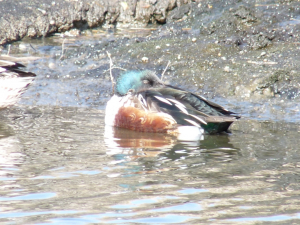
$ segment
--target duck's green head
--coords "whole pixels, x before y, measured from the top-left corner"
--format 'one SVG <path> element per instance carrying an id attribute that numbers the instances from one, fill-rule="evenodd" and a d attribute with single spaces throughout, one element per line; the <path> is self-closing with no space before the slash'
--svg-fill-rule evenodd
<path id="1" fill-rule="evenodd" d="M 163 84 L 161 80 L 156 76 L 154 72 L 148 70 L 144 71 L 129 71 L 125 73 L 124 73 L 118 78 L 116 86 L 116 93 L 122 96 L 127 94 L 129 90 L 133 90 L 135 92 L 150 88 L 157 87 Z"/>

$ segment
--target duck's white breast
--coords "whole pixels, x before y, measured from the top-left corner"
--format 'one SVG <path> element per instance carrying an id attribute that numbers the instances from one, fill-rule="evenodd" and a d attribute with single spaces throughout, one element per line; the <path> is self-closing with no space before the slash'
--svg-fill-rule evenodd
<path id="1" fill-rule="evenodd" d="M 116 115 L 121 107 L 124 106 L 131 106 L 132 103 L 131 102 L 129 99 L 130 96 L 128 95 L 122 97 L 115 95 L 113 95 L 111 99 L 107 102 L 107 105 L 105 111 L 105 124 L 110 126 L 114 126 L 115 124 L 115 119 Z"/>

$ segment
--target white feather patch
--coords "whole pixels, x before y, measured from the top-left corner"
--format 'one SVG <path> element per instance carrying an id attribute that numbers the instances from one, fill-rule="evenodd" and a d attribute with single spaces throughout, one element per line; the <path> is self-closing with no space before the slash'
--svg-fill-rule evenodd
<path id="1" fill-rule="evenodd" d="M 172 102 L 185 108 L 186 108 L 185 105 L 184 105 L 180 102 L 174 99 L 166 98 L 167 100 Z"/>
<path id="2" fill-rule="evenodd" d="M 141 105 L 144 110 L 144 111 L 148 111 L 148 110 L 142 103 Z"/>
<path id="3" fill-rule="evenodd" d="M 201 98 L 207 101 L 208 100 L 204 97 L 200 95 L 200 99 Z"/>
<path id="4" fill-rule="evenodd" d="M 175 106 L 181 110 L 183 112 L 188 115 L 189 115 L 188 111 L 184 108 L 186 107 L 182 107 L 181 105 L 175 104 Z"/>
<path id="5" fill-rule="evenodd" d="M 131 96 L 129 95 L 125 95 L 127 96 L 120 97 L 116 95 L 113 95 L 109 101 L 107 103 L 105 111 L 105 124 L 110 126 L 114 126 L 115 122 L 115 117 L 120 108 L 120 107 L 125 106 L 123 107 L 133 106 L 133 104 L 131 100 Z"/>
<path id="6" fill-rule="evenodd" d="M 205 121 L 197 116 L 190 114 L 189 115 L 195 118 L 201 122 L 201 123 L 206 124 L 207 124 Z"/>
<path id="7" fill-rule="evenodd" d="M 187 119 L 183 119 L 186 121 L 197 127 L 199 127 L 201 126 L 194 121 Z"/>
<path id="8" fill-rule="evenodd" d="M 172 105 L 172 103 L 171 103 L 166 99 L 162 97 L 156 96 L 154 96 L 155 98 L 167 104 Z"/>
<path id="9" fill-rule="evenodd" d="M 0 68 L 0 73 L 6 71 L 6 69 L 1 67 Z"/>
<path id="10" fill-rule="evenodd" d="M 178 129 L 178 134 L 179 132 L 177 139 L 183 141 L 190 141 L 192 142 L 202 140 L 205 138 L 203 136 L 204 132 L 203 128 L 201 128 L 193 126 L 179 126 Z"/>
<path id="11" fill-rule="evenodd" d="M 139 101 L 141 102 L 143 107 L 145 108 L 148 107 L 147 103 L 143 96 L 140 94 L 138 96 Z"/>

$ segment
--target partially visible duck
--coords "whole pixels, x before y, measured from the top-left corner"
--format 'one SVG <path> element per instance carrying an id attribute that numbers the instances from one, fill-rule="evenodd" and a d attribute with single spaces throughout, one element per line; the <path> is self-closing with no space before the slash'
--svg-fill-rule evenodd
<path id="1" fill-rule="evenodd" d="M 13 57 L 7 56 L 0 56 L 0 109 L 8 107 L 15 104 L 23 93 L 24 93 L 27 88 L 34 79 L 36 75 L 31 72 L 26 72 L 21 69 L 25 67 L 23 64 L 16 62 L 18 59 Z"/>
<path id="2" fill-rule="evenodd" d="M 187 135 L 197 133 L 201 134 L 205 132 L 211 134 L 216 133 L 227 132 L 230 125 L 240 117 L 227 110 L 221 106 L 208 100 L 203 97 L 173 86 L 164 84 L 153 71 L 146 71 L 133 71 L 122 74 L 117 81 L 115 95 L 108 101 L 105 113 L 105 121 L 106 125 L 124 128 L 137 131 L 146 132 L 179 133 L 184 133 Z"/>

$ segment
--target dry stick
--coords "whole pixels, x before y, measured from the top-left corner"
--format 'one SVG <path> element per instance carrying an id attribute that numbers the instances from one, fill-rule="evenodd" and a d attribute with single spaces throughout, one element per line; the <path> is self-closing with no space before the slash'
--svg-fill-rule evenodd
<path id="1" fill-rule="evenodd" d="M 119 69 L 125 71 L 126 71 L 126 69 L 119 67 L 114 66 L 110 68 L 113 69 Z M 105 73 L 111 69 L 106 69 L 108 70 L 104 70 L 103 73 Z"/>
<path id="2" fill-rule="evenodd" d="M 64 56 L 64 42 L 67 40 L 65 39 L 64 38 L 62 45 L 62 49 L 61 58 L 60 56 L 59 60 L 63 58 L 62 57 Z"/>
<path id="3" fill-rule="evenodd" d="M 31 45 L 33 44 L 29 44 L 32 49 L 36 52 L 37 52 L 36 49 Z"/>
<path id="4" fill-rule="evenodd" d="M 126 71 L 126 69 L 119 67 L 113 66 L 112 69 L 119 69 L 125 71 Z"/>
<path id="5" fill-rule="evenodd" d="M 168 63 L 161 76 L 161 80 L 163 80 L 164 73 L 165 73 L 170 63 L 170 61 L 168 61 Z"/>
<path id="6" fill-rule="evenodd" d="M 114 89 L 115 83 L 112 73 L 113 63 L 111 58 L 111 54 L 107 51 L 106 52 L 110 60 L 110 76 L 112 83 L 112 91 L 114 95 Z"/>
<path id="7" fill-rule="evenodd" d="M 8 48 L 7 57 L 10 53 L 10 51 L 11 45 L 9 43 Z"/>

